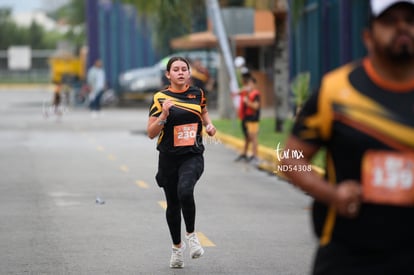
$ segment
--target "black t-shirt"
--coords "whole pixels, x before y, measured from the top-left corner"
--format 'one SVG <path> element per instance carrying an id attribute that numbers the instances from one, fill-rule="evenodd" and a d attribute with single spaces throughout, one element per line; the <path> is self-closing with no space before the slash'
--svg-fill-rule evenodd
<path id="1" fill-rule="evenodd" d="M 363 183 L 362 176 L 363 158 L 367 156 L 370 151 L 401 154 L 406 153 L 414 153 L 414 79 L 411 83 L 398 85 L 383 80 L 375 73 L 369 60 L 365 59 L 344 66 L 326 75 L 322 80 L 320 88 L 316 93 L 312 94 L 299 115 L 294 125 L 293 134 L 303 141 L 326 148 L 326 156 L 327 162 L 326 177 L 330 184 L 337 184 L 341 181 L 351 179 Z M 348 245 L 375 248 L 414 247 L 414 206 L 399 206 L 364 200 L 358 218 L 350 219 L 336 215 L 335 209 L 318 202 L 314 202 L 313 213 L 314 229 L 322 244 L 326 244 L 331 240 L 342 242 Z M 378 169 L 377 182 L 397 183 L 384 177 L 397 177 L 404 182 L 414 184 L 414 175 L 410 172 L 406 175 L 395 175 L 397 171 L 388 171 L 387 176 Z M 363 188 L 368 184 L 364 183 Z"/>
<path id="2" fill-rule="evenodd" d="M 171 99 L 175 104 L 170 108 L 166 123 L 158 138 L 157 149 L 163 153 L 181 155 L 189 153 L 203 153 L 204 147 L 202 140 L 202 112 L 206 105 L 206 99 L 203 90 L 194 86 L 189 86 L 183 91 L 174 91 L 170 88 L 155 93 L 150 106 L 149 115 L 157 117 L 162 113 L 162 104 L 167 99 Z"/>

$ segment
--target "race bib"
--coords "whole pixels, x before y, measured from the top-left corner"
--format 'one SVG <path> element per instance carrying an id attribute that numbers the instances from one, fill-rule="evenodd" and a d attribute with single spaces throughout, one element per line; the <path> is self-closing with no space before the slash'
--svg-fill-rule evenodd
<path id="1" fill-rule="evenodd" d="M 414 206 L 414 154 L 383 151 L 368 151 L 363 158 L 362 169 L 362 185 L 363 197 L 365 201 L 380 204 L 388 204 L 400 206 Z"/>
<path id="2" fill-rule="evenodd" d="M 198 124 L 196 123 L 192 123 L 190 124 L 178 125 L 174 126 L 174 145 L 175 147 L 182 146 L 191 146 L 195 144 L 197 134 Z"/>

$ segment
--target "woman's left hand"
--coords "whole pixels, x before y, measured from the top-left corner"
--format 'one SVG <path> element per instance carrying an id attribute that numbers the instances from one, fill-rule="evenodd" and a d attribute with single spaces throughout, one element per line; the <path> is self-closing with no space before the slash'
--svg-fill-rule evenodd
<path id="1" fill-rule="evenodd" d="M 216 132 L 216 129 L 213 124 L 209 123 L 211 124 L 207 124 L 205 128 L 206 128 L 206 131 L 209 136 L 214 136 Z"/>

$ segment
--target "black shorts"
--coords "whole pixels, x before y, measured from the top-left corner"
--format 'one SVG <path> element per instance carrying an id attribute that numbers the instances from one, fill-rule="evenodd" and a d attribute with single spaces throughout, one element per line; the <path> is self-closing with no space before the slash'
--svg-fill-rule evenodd
<path id="1" fill-rule="evenodd" d="M 246 124 L 246 120 L 242 120 L 241 123 L 242 132 L 245 138 L 249 137 L 248 136 L 247 128 Z"/>
<path id="2" fill-rule="evenodd" d="M 53 105 L 56 106 L 60 105 L 61 101 L 61 97 L 60 93 L 54 93 L 53 100 Z"/>
<path id="3" fill-rule="evenodd" d="M 313 275 L 372 275 L 386 275 L 393 274 L 397 275 L 414 274 L 414 266 L 413 262 L 414 258 L 414 248 L 396 249 L 382 249 L 384 250 L 361 248 L 350 248 L 342 244 L 332 242 L 327 245 L 318 248 L 313 269 Z"/>
<path id="4" fill-rule="evenodd" d="M 167 184 L 176 184 L 179 178 L 180 174 L 185 174 L 186 178 L 190 177 L 194 184 L 201 176 L 204 170 L 204 158 L 202 154 L 188 154 L 176 156 L 177 155 L 170 155 L 162 153 L 159 154 L 158 171 L 156 176 L 156 180 L 159 187 L 163 187 Z"/>

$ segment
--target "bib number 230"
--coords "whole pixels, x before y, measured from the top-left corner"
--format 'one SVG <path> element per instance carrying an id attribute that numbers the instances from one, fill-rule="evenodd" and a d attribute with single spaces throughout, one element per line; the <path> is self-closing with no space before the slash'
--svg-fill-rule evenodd
<path id="1" fill-rule="evenodd" d="M 182 146 L 191 146 L 195 144 L 197 134 L 197 130 L 198 124 L 196 123 L 192 123 L 190 124 L 178 125 L 174 126 L 174 145 L 175 147 Z"/>

